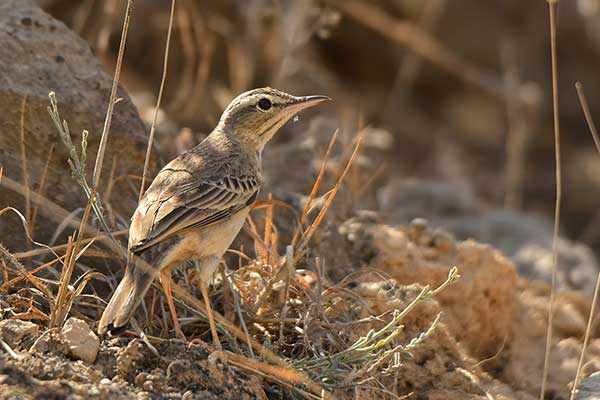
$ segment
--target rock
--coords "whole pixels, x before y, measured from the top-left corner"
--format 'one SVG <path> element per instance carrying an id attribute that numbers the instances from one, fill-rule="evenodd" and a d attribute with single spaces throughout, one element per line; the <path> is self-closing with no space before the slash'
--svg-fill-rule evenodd
<path id="1" fill-rule="evenodd" d="M 34 323 L 27 321 L 12 319 L 6 319 L 1 321 L 0 322 L 0 338 L 6 342 L 12 349 L 18 348 L 27 336 L 36 337 L 39 335 L 39 327 Z"/>
<path id="2" fill-rule="evenodd" d="M 67 351 L 65 342 L 57 328 L 53 328 L 46 331 L 40 336 L 37 339 L 30 348 L 28 352 L 35 354 L 41 354 L 64 355 Z"/>
<path id="3" fill-rule="evenodd" d="M 0 4 L 0 101 L 0 159 L 4 177 L 22 183 L 23 177 L 20 147 L 20 110 L 22 101 L 26 99 L 24 118 L 24 133 L 31 189 L 37 190 L 50 149 L 54 146 L 54 153 L 50 161 L 45 187 L 46 197 L 70 211 L 83 206 L 85 202 L 82 190 L 71 176 L 67 162 L 67 153 L 47 112 L 49 91 L 56 91 L 61 116 L 68 122 L 74 143 L 79 146 L 82 130 L 88 129 L 88 178 L 93 167 L 113 79 L 106 74 L 86 43 L 63 24 L 44 12 L 31 0 L 2 0 Z M 117 96 L 123 99 L 115 107 L 104 165 L 103 178 L 107 180 L 113 160 L 118 160 L 118 172 L 141 173 L 145 150 L 144 135 L 145 127 L 128 95 L 121 88 Z M 5 217 L 0 225 L 0 236 L 8 247 L 15 251 L 21 250 L 25 237 L 20 222 L 13 216 Z M 36 240 L 48 240 L 65 216 L 51 212 L 45 207 L 39 207 L 40 218 L 36 227 Z M 7 187 L 9 181 L 4 178 L 0 186 L 0 208 L 11 204 L 24 212 L 23 197 Z M 118 210 L 126 209 L 125 216 L 135 204 L 135 195 L 131 203 L 120 201 L 115 202 Z M 115 190 L 115 201 L 120 191 Z"/>
<path id="4" fill-rule="evenodd" d="M 563 336 L 582 337 L 584 336 L 587 322 L 586 316 L 578 310 L 574 304 L 570 302 L 562 302 L 555 305 L 554 324 L 556 330 Z"/>
<path id="5" fill-rule="evenodd" d="M 578 391 L 577 400 L 600 400 L 600 372 L 595 372 L 581 382 L 579 386 Z"/>
<path id="6" fill-rule="evenodd" d="M 407 179 L 400 181 L 393 182 L 378 191 L 377 196 L 380 207 L 384 212 L 391 213 L 392 221 L 399 223 L 408 223 L 416 218 L 425 218 L 431 222 L 431 218 L 451 217 L 471 214 L 476 207 L 475 197 L 466 185 L 459 185 L 449 182 L 420 180 L 416 179 Z"/>
<path id="7" fill-rule="evenodd" d="M 94 362 L 98 353 L 100 343 L 99 339 L 96 335 L 85 322 L 77 318 L 71 317 L 65 323 L 61 331 L 61 335 L 67 347 L 68 355 L 75 358 L 91 363 Z"/>
<path id="8" fill-rule="evenodd" d="M 586 245 L 562 238 L 558 238 L 557 247 L 559 256 L 558 260 L 557 283 L 560 288 L 568 288 L 581 289 L 590 294 L 593 293 L 598 269 L 598 264 L 595 256 L 590 248 Z M 518 266 L 521 275 L 530 279 L 538 279 L 551 283 L 552 254 L 550 238 L 545 245 L 533 242 L 525 243 L 511 256 Z"/>

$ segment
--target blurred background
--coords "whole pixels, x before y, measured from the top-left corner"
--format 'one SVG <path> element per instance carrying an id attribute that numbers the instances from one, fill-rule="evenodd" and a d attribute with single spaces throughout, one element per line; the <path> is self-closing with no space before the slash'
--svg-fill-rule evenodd
<path id="1" fill-rule="evenodd" d="M 265 156 L 268 189 L 276 197 L 293 203 L 295 193 L 308 193 L 333 130 L 340 128 L 341 144 L 336 154 L 342 154 L 360 130 L 366 139 L 354 178 L 349 179 L 351 209 L 379 210 L 389 224 L 408 223 L 418 216 L 462 239 L 472 237 L 495 245 L 515 260 L 522 275 L 549 280 L 550 250 L 555 189 L 548 9 L 545 1 L 413 0 L 333 0 L 317 1 L 231 0 L 207 1 L 178 0 L 164 96 L 160 112 L 155 151 L 160 166 L 178 153 L 195 145 L 211 131 L 228 101 L 244 90 L 267 85 L 296 94 L 326 94 L 335 101 L 301 116 L 299 121 L 284 128 Z M 561 227 L 561 285 L 591 290 L 597 268 L 595 253 L 600 252 L 600 173 L 600 163 L 573 87 L 577 79 L 583 83 L 592 111 L 600 109 L 600 0 L 560 1 L 558 16 L 558 57 L 564 191 Z M 136 0 L 126 50 L 121 81 L 147 124 L 151 122 L 160 82 L 171 1 Z M 112 0 L 37 0 L 44 9 L 68 25 L 88 42 L 108 73 L 113 74 L 126 1 Z"/>

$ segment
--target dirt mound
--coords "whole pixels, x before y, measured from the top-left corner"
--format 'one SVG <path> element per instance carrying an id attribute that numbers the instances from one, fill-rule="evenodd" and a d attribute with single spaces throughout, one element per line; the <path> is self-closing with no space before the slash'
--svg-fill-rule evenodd
<path id="1" fill-rule="evenodd" d="M 457 266 L 462 279 L 436 297 L 442 306 L 443 318 L 451 336 L 456 339 L 467 355 L 481 361 L 479 365 L 492 376 L 516 390 L 533 395 L 539 394 L 545 347 L 549 287 L 544 283 L 518 279 L 513 264 L 494 248 L 471 241 L 455 242 L 447 233 L 429 230 L 424 221 L 417 221 L 410 226 L 393 227 L 375 223 L 370 219 L 357 217 L 346 222 L 340 228 L 354 252 L 371 255 L 367 266 L 383 272 L 400 283 L 416 282 L 434 286 L 444 280 L 450 266 Z M 548 387 L 555 398 L 568 398 L 569 385 L 574 378 L 590 305 L 583 292 L 563 291 L 557 295 L 554 323 L 553 349 Z M 588 374 L 600 368 L 600 341 L 592 339 L 588 352 L 588 361 L 584 372 Z"/>

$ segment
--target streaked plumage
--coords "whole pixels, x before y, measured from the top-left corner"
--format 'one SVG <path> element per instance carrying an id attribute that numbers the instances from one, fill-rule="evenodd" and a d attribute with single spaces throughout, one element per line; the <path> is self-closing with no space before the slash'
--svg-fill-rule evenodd
<path id="1" fill-rule="evenodd" d="M 130 255 L 124 277 L 111 299 L 101 318 L 98 329 L 100 334 L 125 327 L 154 279 L 159 276 L 164 287 L 172 314 L 176 313 L 170 295 L 170 268 L 188 260 L 195 260 L 199 266 L 201 287 L 208 308 L 205 285 L 211 278 L 223 254 L 239 232 L 252 205 L 257 199 L 261 182 L 261 154 L 264 146 L 284 123 L 301 110 L 326 100 L 325 96 L 295 97 L 271 88 L 263 88 L 244 93 L 234 99 L 224 112 L 215 130 L 198 146 L 180 155 L 162 168 L 145 193 L 132 217 L 129 235 Z M 211 314 L 209 310 L 213 339 L 218 343 Z M 173 315 L 176 332 L 182 336 L 176 316 Z"/>

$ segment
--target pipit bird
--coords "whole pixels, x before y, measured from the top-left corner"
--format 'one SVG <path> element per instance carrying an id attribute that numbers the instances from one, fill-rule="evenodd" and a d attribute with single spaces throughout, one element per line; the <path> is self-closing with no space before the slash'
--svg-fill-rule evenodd
<path id="1" fill-rule="evenodd" d="M 189 260 L 194 260 L 199 268 L 199 284 L 206 307 L 213 341 L 217 350 L 221 350 L 208 295 L 207 286 L 223 255 L 239 232 L 251 207 L 257 198 L 261 183 L 261 157 L 264 146 L 287 121 L 300 111 L 330 99 L 325 96 L 312 96 L 296 97 L 271 88 L 260 88 L 243 93 L 233 100 L 223 113 L 217 126 L 207 138 L 196 147 L 183 153 L 163 167 L 145 193 L 132 217 L 129 233 L 129 258 L 124 276 L 108 304 L 100 320 L 98 330 L 100 334 L 124 329 L 156 276 L 162 285 L 172 317 L 176 335 L 185 340 L 176 313 L 171 291 L 171 269 Z"/>

